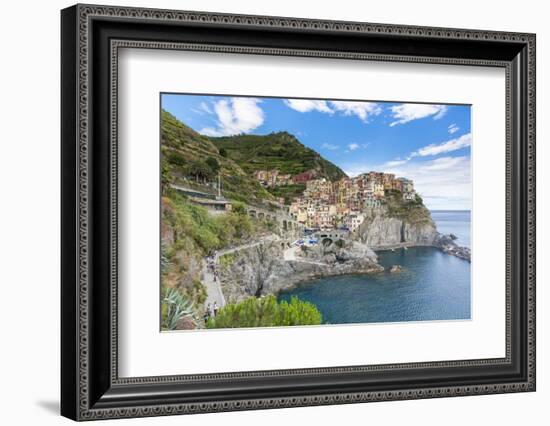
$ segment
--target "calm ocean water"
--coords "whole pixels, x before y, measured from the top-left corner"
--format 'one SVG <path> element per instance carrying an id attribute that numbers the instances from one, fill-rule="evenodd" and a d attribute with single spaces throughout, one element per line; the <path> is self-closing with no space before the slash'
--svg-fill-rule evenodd
<path id="1" fill-rule="evenodd" d="M 279 300 L 288 300 L 293 296 L 314 303 L 323 315 L 324 322 L 330 324 L 392 322 L 435 320 L 455 320 L 471 318 L 470 303 L 470 263 L 466 261 L 444 253 L 432 247 L 415 247 L 407 250 L 385 251 L 378 252 L 380 264 L 386 268 L 385 273 L 328 277 L 304 283 L 279 295 Z M 457 234 L 459 244 L 469 247 L 470 239 L 469 212 L 438 211 L 431 213 L 440 232 Z M 404 269 L 397 273 L 388 273 L 390 266 L 400 264 Z"/>
<path id="2" fill-rule="evenodd" d="M 438 231 L 444 234 L 452 233 L 458 237 L 456 241 L 459 245 L 471 248 L 470 243 L 470 232 L 471 212 L 468 210 L 431 210 L 432 219 L 435 221 Z"/>

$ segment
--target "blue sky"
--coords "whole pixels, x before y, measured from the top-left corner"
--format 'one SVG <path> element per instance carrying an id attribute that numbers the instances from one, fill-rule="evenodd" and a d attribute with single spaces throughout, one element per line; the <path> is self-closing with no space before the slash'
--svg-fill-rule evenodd
<path id="1" fill-rule="evenodd" d="M 171 94 L 162 94 L 162 107 L 199 133 L 212 136 L 241 134 L 265 134 L 278 131 L 286 131 L 296 136 L 302 143 L 320 153 L 324 157 L 340 167 L 350 176 L 373 170 L 391 173 L 413 179 L 417 189 L 430 209 L 450 209 L 469 210 L 471 206 L 471 178 L 470 163 L 472 136 L 471 131 L 471 107 L 467 105 L 418 104 L 410 103 L 238 97 Z"/>

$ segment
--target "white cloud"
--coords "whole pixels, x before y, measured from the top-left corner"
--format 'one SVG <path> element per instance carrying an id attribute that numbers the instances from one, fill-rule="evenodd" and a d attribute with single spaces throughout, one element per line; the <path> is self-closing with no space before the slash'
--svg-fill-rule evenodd
<path id="1" fill-rule="evenodd" d="M 469 133 L 459 137 L 440 144 L 431 144 L 420 149 L 411 154 L 411 157 L 418 156 L 432 156 L 440 154 L 454 151 L 462 148 L 470 146 L 472 141 L 471 133 Z"/>
<path id="2" fill-rule="evenodd" d="M 211 136 L 227 136 L 249 132 L 260 126 L 264 121 L 264 111 L 257 105 L 262 101 L 254 98 L 232 98 L 229 100 L 224 99 L 215 103 L 214 110 L 217 117 L 216 128 L 209 127 L 202 129 L 199 133 Z"/>
<path id="3" fill-rule="evenodd" d="M 461 129 L 454 123 L 448 126 L 448 130 L 449 134 L 453 134 L 457 132 L 457 131 Z"/>
<path id="4" fill-rule="evenodd" d="M 353 101 L 331 101 L 317 100 L 295 99 L 286 99 L 284 102 L 287 106 L 299 112 L 306 112 L 315 111 L 330 114 L 340 113 L 347 116 L 354 115 L 361 119 L 362 121 L 367 122 L 369 117 L 374 115 L 378 115 L 382 112 L 382 108 L 377 103 Z"/>
<path id="5" fill-rule="evenodd" d="M 390 123 L 391 128 L 396 125 L 407 123 L 411 121 L 428 117 L 433 116 L 433 119 L 440 119 L 447 113 L 447 106 L 443 105 L 421 104 L 401 104 L 390 107 L 391 117 L 396 120 Z"/>
<path id="6" fill-rule="evenodd" d="M 214 114 L 214 113 L 210 107 L 206 102 L 202 101 L 198 106 L 199 107 L 195 108 L 191 107 L 190 110 L 197 114 L 202 115 L 208 114 L 210 115 Z"/>
<path id="7" fill-rule="evenodd" d="M 339 147 L 336 145 L 328 143 L 323 143 L 321 147 L 328 150 L 338 150 Z"/>
<path id="8" fill-rule="evenodd" d="M 463 156 L 461 157 L 443 157 L 435 159 L 431 161 L 427 164 L 423 166 L 423 170 L 434 171 L 441 171 L 450 169 L 454 167 L 459 164 L 463 163 L 468 157 Z"/>
<path id="9" fill-rule="evenodd" d="M 382 112 L 382 108 L 376 103 L 368 102 L 344 101 L 330 101 L 330 105 L 332 106 L 335 111 L 341 112 L 345 115 L 355 115 L 361 119 L 362 121 L 367 122 L 369 117 L 374 115 L 378 115 Z"/>
<path id="10" fill-rule="evenodd" d="M 210 114 L 214 113 L 212 111 L 206 102 L 202 101 L 199 106 L 199 109 L 209 114 Z"/>
<path id="11" fill-rule="evenodd" d="M 457 138 L 438 144 L 431 144 L 421 148 L 414 152 L 404 159 L 397 158 L 388 162 L 384 163 L 384 166 L 389 167 L 393 167 L 405 164 L 416 157 L 420 157 L 433 156 L 454 151 L 471 145 L 471 133 L 468 133 Z M 438 164 L 443 164 L 444 161 L 448 161 L 453 157 L 444 157 L 433 161 L 436 168 Z"/>
<path id="12" fill-rule="evenodd" d="M 359 144 L 355 143 L 351 143 L 347 145 L 348 149 L 351 151 L 357 150 L 359 148 Z"/>
<path id="13" fill-rule="evenodd" d="M 401 160 L 396 160 L 389 161 L 384 164 L 387 167 L 393 167 L 405 164 L 408 160 L 407 159 Z"/>
<path id="14" fill-rule="evenodd" d="M 304 112 L 317 111 L 325 113 L 333 113 L 326 101 L 320 100 L 291 99 L 287 99 L 283 102 L 291 108 L 299 112 Z"/>

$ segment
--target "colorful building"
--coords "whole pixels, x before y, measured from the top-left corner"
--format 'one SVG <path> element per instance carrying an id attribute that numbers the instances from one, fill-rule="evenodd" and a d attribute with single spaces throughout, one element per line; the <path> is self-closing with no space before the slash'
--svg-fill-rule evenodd
<path id="1" fill-rule="evenodd" d="M 401 178 L 396 179 L 394 174 L 387 174 L 373 171 L 350 179 L 346 177 L 331 183 L 327 178 L 312 178 L 312 174 L 301 175 L 300 179 L 311 178 L 305 182 L 306 188 L 301 196 L 294 200 L 289 207 L 290 214 L 300 223 L 310 228 L 315 228 L 327 230 L 345 227 L 352 231 L 356 230 L 365 219 L 364 209 L 379 208 L 383 205 L 386 191 L 394 190 L 403 192 L 403 199 L 407 201 L 415 200 L 416 194 L 412 180 Z"/>

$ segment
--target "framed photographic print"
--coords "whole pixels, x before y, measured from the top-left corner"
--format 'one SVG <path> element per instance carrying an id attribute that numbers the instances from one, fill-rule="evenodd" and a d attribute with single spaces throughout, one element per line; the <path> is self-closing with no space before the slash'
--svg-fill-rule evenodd
<path id="1" fill-rule="evenodd" d="M 62 414 L 76 420 L 148 416 L 527 391 L 535 391 L 535 38 L 532 34 L 83 5 L 62 10 Z"/>

